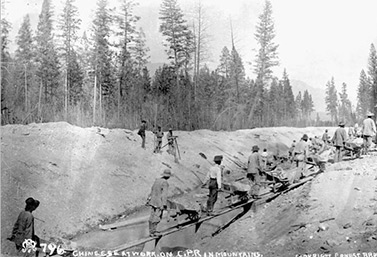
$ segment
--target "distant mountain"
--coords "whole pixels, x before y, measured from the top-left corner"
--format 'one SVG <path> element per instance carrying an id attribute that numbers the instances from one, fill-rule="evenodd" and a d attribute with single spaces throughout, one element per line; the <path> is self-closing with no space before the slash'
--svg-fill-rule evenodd
<path id="1" fill-rule="evenodd" d="M 312 97 L 314 104 L 315 113 L 314 114 L 316 118 L 316 113 L 318 113 L 322 121 L 323 120 L 329 120 L 330 118 L 328 114 L 326 112 L 326 102 L 325 104 L 326 89 L 324 88 L 315 88 L 302 81 L 298 80 L 291 79 L 290 81 L 292 88 L 293 93 L 295 97 L 296 97 L 300 90 L 302 95 L 306 89 Z"/>

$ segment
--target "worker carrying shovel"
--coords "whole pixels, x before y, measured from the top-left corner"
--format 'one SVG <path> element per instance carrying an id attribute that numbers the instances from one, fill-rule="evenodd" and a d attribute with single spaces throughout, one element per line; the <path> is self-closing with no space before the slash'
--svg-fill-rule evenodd
<path id="1" fill-rule="evenodd" d="M 163 215 L 163 211 L 167 209 L 167 201 L 168 191 L 169 185 L 167 181 L 172 175 L 170 169 L 165 169 L 161 175 L 161 177 L 156 179 L 152 187 L 151 192 L 147 200 L 147 205 L 151 206 L 151 213 L 149 221 L 149 228 L 150 236 L 159 236 L 159 233 L 156 231 L 158 223 L 161 221 Z"/>

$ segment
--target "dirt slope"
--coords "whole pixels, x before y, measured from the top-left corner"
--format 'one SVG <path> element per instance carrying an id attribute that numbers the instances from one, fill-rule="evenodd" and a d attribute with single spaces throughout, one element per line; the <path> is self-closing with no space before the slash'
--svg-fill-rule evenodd
<path id="1" fill-rule="evenodd" d="M 186 192 L 199 185 L 210 164 L 198 154 L 202 151 L 211 161 L 215 154 L 223 154 L 225 158 L 225 165 L 232 169 L 238 168 L 230 161 L 229 156 L 235 156 L 245 162 L 253 144 L 259 144 L 261 148 L 267 147 L 269 151 L 282 153 L 286 152 L 293 139 L 297 140 L 305 133 L 321 136 L 325 128 L 307 128 L 303 129 L 283 128 L 275 128 L 244 130 L 232 132 L 215 132 L 204 130 L 189 132 L 177 132 L 181 158 L 180 164 L 174 163 L 173 157 L 166 153 L 167 148 L 160 154 L 153 154 L 153 133 L 147 132 L 147 150 L 140 148 L 140 138 L 135 131 L 121 129 L 81 128 L 63 122 L 56 123 L 21 125 L 8 125 L 1 128 L 1 221 L 2 252 L 8 252 L 15 247 L 4 239 L 9 235 L 18 214 L 24 207 L 24 202 L 27 197 L 31 196 L 41 201 L 41 205 L 35 212 L 36 233 L 44 238 L 57 237 L 65 237 L 76 234 L 118 214 L 132 211 L 143 206 L 154 180 L 164 168 L 171 167 L 175 177 L 171 179 L 171 194 L 178 194 Z"/>
<path id="2" fill-rule="evenodd" d="M 247 251 L 254 252 L 258 251 L 265 256 L 295 256 L 307 254 L 324 254 L 329 253 L 336 257 L 335 253 L 350 254 L 345 256 L 357 256 L 351 254 L 375 253 L 377 249 L 377 156 L 375 152 L 373 156 L 366 156 L 361 159 L 346 161 L 328 166 L 328 170 L 318 176 L 311 182 L 302 187 L 290 192 L 259 208 L 256 213 L 250 212 L 238 222 L 234 224 L 218 236 L 197 244 L 196 248 L 208 251 Z M 305 223 L 305 226 L 293 226 Z M 225 240 L 231 237 L 235 240 Z M 328 221 L 320 222 L 329 219 Z"/>

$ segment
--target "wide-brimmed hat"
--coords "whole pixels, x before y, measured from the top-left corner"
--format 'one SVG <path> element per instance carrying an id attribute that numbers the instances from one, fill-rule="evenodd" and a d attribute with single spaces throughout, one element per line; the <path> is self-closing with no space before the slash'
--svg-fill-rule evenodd
<path id="1" fill-rule="evenodd" d="M 222 161 L 223 157 L 222 155 L 218 155 L 214 157 L 214 161 L 216 162 L 217 161 Z"/>
<path id="2" fill-rule="evenodd" d="M 34 199 L 31 197 L 29 197 L 29 198 L 25 200 L 25 203 L 28 205 L 38 207 L 40 203 L 38 200 Z"/>
<path id="3" fill-rule="evenodd" d="M 259 151 L 259 149 L 260 149 L 258 145 L 254 145 L 252 148 L 252 151 Z"/>
<path id="4" fill-rule="evenodd" d="M 308 140 L 308 135 L 306 134 L 305 133 L 302 137 L 303 140 Z"/>
<path id="5" fill-rule="evenodd" d="M 345 122 L 344 121 L 340 121 L 339 124 L 339 126 L 345 126 Z"/>
<path id="6" fill-rule="evenodd" d="M 169 128 L 169 131 L 172 131 L 172 128 Z"/>
<path id="7" fill-rule="evenodd" d="M 146 121 L 144 120 L 140 121 L 143 123 L 146 123 Z"/>
<path id="8" fill-rule="evenodd" d="M 167 177 L 168 178 L 172 176 L 172 174 L 170 170 L 169 169 L 165 169 L 161 175 L 163 177 Z"/>
<path id="9" fill-rule="evenodd" d="M 365 115 L 367 115 L 367 117 L 371 117 L 375 115 L 371 112 L 369 112 Z"/>

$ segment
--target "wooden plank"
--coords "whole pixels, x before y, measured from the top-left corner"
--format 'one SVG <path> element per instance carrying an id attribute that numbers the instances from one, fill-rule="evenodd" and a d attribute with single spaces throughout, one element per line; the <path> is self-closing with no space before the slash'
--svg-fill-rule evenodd
<path id="1" fill-rule="evenodd" d="M 291 185 L 287 187 L 287 189 L 277 193 L 273 193 L 269 192 L 262 195 L 263 197 L 259 199 L 250 199 L 243 203 L 237 203 L 226 207 L 210 216 L 203 217 L 198 220 L 188 221 L 166 229 L 161 231 L 160 232 L 160 236 L 156 236 L 152 237 L 144 238 L 125 244 L 116 247 L 113 251 L 122 251 L 151 241 L 159 239 L 159 238 L 179 231 L 198 224 L 216 217 L 238 209 L 246 206 L 252 204 L 259 204 L 264 203 L 279 196 L 280 195 L 300 186 L 311 180 L 321 172 L 316 172 L 309 175 L 303 179 L 299 182 Z"/>

